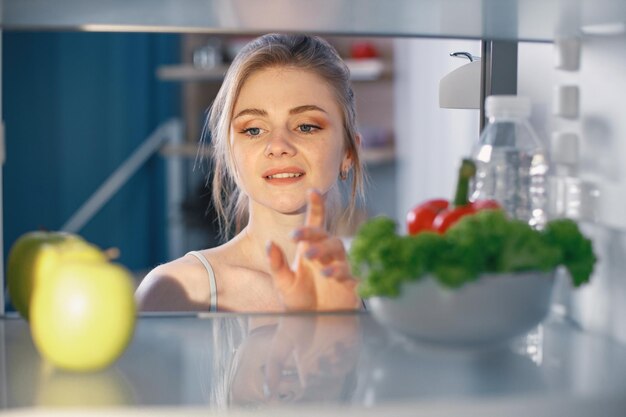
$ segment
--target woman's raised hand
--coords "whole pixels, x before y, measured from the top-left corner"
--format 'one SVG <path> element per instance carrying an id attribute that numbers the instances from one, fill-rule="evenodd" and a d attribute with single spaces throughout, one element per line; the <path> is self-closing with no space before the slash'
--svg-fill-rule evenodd
<path id="1" fill-rule="evenodd" d="M 268 255 L 271 273 L 276 287 L 287 310 L 316 310 L 321 311 L 344 310 L 353 310 L 359 308 L 360 300 L 356 293 L 357 282 L 352 275 L 346 252 L 342 242 L 339 238 L 330 235 L 325 229 L 325 209 L 323 197 L 316 190 L 308 193 L 307 215 L 304 226 L 294 231 L 294 239 L 299 243 L 293 269 L 290 267 L 281 248 L 272 242 L 268 246 Z"/>

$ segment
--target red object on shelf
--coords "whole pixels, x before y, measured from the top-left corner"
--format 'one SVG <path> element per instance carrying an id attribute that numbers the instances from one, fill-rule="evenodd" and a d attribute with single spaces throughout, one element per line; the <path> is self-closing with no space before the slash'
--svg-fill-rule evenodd
<path id="1" fill-rule="evenodd" d="M 360 41 L 354 42 L 351 46 L 351 57 L 355 59 L 364 59 L 375 58 L 379 56 L 378 50 L 372 42 L 366 41 Z"/>
<path id="2" fill-rule="evenodd" d="M 448 228 L 458 221 L 462 217 L 476 213 L 482 210 L 486 210 L 501 209 L 500 205 L 495 200 L 480 200 L 460 206 L 455 206 L 446 200 L 440 199 L 433 199 L 425 202 L 413 208 L 407 215 L 407 226 L 409 234 L 414 235 L 423 231 L 432 231 L 440 233 L 445 233 Z"/>

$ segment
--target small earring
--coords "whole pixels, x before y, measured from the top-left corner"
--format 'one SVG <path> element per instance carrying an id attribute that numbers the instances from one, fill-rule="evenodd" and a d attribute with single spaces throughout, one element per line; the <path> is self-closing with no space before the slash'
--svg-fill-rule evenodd
<path id="1" fill-rule="evenodd" d="M 346 170 L 341 170 L 339 176 L 340 180 L 345 181 L 347 179 L 348 175 L 348 171 Z"/>

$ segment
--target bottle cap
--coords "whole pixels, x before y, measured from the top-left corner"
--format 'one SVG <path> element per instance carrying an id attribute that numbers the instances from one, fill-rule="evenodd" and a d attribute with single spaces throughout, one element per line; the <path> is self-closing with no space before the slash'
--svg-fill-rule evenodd
<path id="1" fill-rule="evenodd" d="M 485 103 L 485 113 L 487 117 L 520 117 L 522 118 L 530 116 L 531 108 L 531 103 L 529 98 L 520 96 L 510 95 L 494 95 L 486 98 Z"/>

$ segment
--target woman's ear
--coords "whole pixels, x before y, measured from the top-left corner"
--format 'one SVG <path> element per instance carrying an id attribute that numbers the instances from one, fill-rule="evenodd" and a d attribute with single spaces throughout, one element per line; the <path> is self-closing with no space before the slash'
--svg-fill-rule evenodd
<path id="1" fill-rule="evenodd" d="M 355 136 L 356 147 L 359 148 L 361 145 L 361 134 L 357 132 Z"/>
<path id="2" fill-rule="evenodd" d="M 346 152 L 346 154 L 344 157 L 340 167 L 340 174 L 343 180 L 345 176 L 346 178 L 349 171 L 350 171 L 353 165 L 353 161 L 350 152 Z"/>
<path id="3" fill-rule="evenodd" d="M 348 171 L 353 167 L 354 163 L 354 156 L 350 150 L 348 150 L 345 155 L 343 161 L 342 160 L 341 170 L 346 172 Z M 357 149 L 361 146 L 361 137 L 360 133 L 356 133 L 355 138 L 355 143 Z"/>

